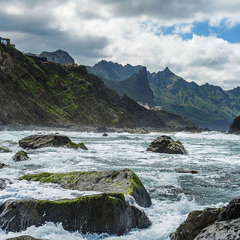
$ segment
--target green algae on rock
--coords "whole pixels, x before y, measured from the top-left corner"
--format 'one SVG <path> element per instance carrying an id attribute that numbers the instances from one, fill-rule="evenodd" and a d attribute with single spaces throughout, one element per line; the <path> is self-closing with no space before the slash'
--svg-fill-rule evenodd
<path id="1" fill-rule="evenodd" d="M 0 149 L 0 153 L 12 152 L 12 150 L 6 146 L 1 146 Z"/>
<path id="2" fill-rule="evenodd" d="M 43 200 L 10 200 L 4 203 L 0 208 L 0 215 L 1 213 L 0 224 L 1 228 L 6 231 L 13 231 L 15 232 L 22 231 L 33 225 L 37 227 L 42 225 L 46 222 L 52 222 L 57 223 L 61 222 L 64 229 L 70 231 L 78 231 L 84 233 L 105 233 L 121 235 L 133 228 L 147 228 L 152 224 L 143 211 L 133 206 L 131 206 L 126 202 L 123 193 L 117 193 L 115 194 L 103 194 L 80 197 L 72 200 L 59 200 L 55 201 Z"/>
<path id="3" fill-rule="evenodd" d="M 19 146 L 25 149 L 36 149 L 46 147 L 66 147 L 75 149 L 75 150 L 80 148 L 84 150 L 88 150 L 84 143 L 77 143 L 79 144 L 74 143 L 66 136 L 54 134 L 45 135 L 37 134 L 35 135 L 28 136 L 20 140 L 19 141 Z"/>
<path id="4" fill-rule="evenodd" d="M 15 162 L 17 162 L 24 161 L 30 159 L 25 151 L 19 151 L 13 156 L 12 160 Z"/>
<path id="5" fill-rule="evenodd" d="M 128 169 L 116 171 L 103 171 L 81 172 L 57 173 L 42 173 L 26 175 L 21 177 L 20 180 L 34 181 L 38 181 L 48 183 L 54 183 L 58 184 L 62 187 L 68 189 L 78 190 L 85 191 L 96 191 L 108 193 L 116 193 L 120 192 L 127 195 L 131 195 L 140 206 L 145 207 L 149 207 L 151 204 L 151 199 L 149 195 L 141 181 L 136 174 L 132 171 Z"/>
<path id="6" fill-rule="evenodd" d="M 187 151 L 179 140 L 177 141 L 175 141 L 169 136 L 162 135 L 154 140 L 146 150 L 149 151 L 162 153 L 175 154 L 187 154 Z"/>

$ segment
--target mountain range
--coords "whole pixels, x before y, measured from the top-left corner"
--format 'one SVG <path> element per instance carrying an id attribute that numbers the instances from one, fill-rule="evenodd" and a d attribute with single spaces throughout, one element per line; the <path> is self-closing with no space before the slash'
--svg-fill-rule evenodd
<path id="1" fill-rule="evenodd" d="M 179 116 L 173 116 L 169 113 L 163 112 L 161 116 L 157 113 L 146 109 L 125 95 L 121 96 L 114 91 L 109 89 L 97 76 L 90 74 L 85 66 L 65 66 L 49 61 L 42 62 L 42 57 L 33 57 L 25 55 L 13 47 L 0 44 L 0 101 L 1 105 L 0 118 L 0 125 L 33 125 L 56 126 L 89 126 L 126 127 L 130 128 L 141 127 L 152 127 L 160 129 L 172 129 L 176 127 L 194 126 L 193 123 Z"/>
<path id="2" fill-rule="evenodd" d="M 210 85 L 207 83 L 201 86 L 193 82 L 189 82 L 180 77 L 175 74 L 167 67 L 162 71 L 155 73 L 151 73 L 142 66 L 132 66 L 128 64 L 124 66 L 120 64 L 105 61 L 101 61 L 92 67 L 88 67 L 88 71 L 100 77 L 108 87 L 115 90 L 121 95 L 125 94 L 129 97 L 136 101 L 147 103 L 151 106 L 155 105 L 162 106 L 163 109 L 167 111 L 189 119 L 195 122 L 199 127 L 206 128 L 206 127 L 215 130 L 227 130 L 234 118 L 240 114 L 240 87 L 225 92 L 221 87 Z"/>

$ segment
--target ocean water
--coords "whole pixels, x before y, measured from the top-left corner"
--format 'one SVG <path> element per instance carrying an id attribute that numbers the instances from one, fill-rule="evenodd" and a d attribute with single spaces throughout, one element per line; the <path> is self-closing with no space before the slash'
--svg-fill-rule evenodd
<path id="1" fill-rule="evenodd" d="M 23 162 L 12 162 L 12 156 L 19 150 L 18 141 L 23 137 L 38 133 L 56 133 L 57 131 L 0 131 L 0 146 L 7 146 L 13 149 L 13 153 L 0 153 L 0 163 L 4 163 L 9 166 L 0 170 L 0 178 L 8 178 L 12 183 L 7 184 L 7 188 L 0 192 L 0 205 L 9 199 L 26 199 L 30 198 L 41 199 L 51 199 L 72 198 L 90 193 L 63 189 L 54 184 L 42 184 L 35 182 L 18 181 L 19 177 L 25 174 L 37 173 L 45 171 L 52 172 L 86 171 L 99 170 L 117 170 L 128 168 L 134 171 L 138 175 L 149 192 L 153 203 L 151 207 L 144 210 L 152 222 L 152 226 L 146 230 L 133 229 L 125 235 L 119 237 L 106 234 L 82 234 L 78 232 L 68 232 L 64 230 L 60 223 L 56 225 L 50 222 L 38 228 L 33 226 L 21 233 L 5 232 L 0 229 L 0 240 L 23 235 L 30 235 L 37 238 L 53 240 L 105 239 L 112 240 L 118 239 L 131 240 L 136 239 L 167 240 L 169 236 L 187 216 L 190 211 L 210 207 L 218 207 L 226 205 L 230 200 L 239 195 L 240 189 L 240 136 L 215 132 L 193 133 L 182 132 L 178 133 L 166 133 L 175 140 L 180 140 L 188 151 L 189 155 L 172 155 L 149 152 L 145 151 L 152 140 L 164 133 L 137 134 L 123 133 L 109 133 L 108 137 L 104 137 L 99 133 L 58 131 L 58 133 L 69 136 L 75 143 L 84 142 L 89 151 L 60 148 L 45 148 L 27 151 L 31 159 Z M 198 171 L 198 174 L 178 173 L 174 170 L 178 168 Z"/>

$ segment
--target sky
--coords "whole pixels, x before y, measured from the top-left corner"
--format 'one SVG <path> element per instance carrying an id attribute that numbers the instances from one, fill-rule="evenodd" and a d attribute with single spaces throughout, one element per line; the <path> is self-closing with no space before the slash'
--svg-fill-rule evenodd
<path id="1" fill-rule="evenodd" d="M 207 83 L 219 86 L 226 90 L 240 86 L 240 0 L 234 0 L 99 0 L 0 0 L 0 36 L 11 38 L 11 42 L 20 50 L 25 52 L 40 53 L 44 51 L 54 51 L 60 49 L 67 51 L 75 60 L 78 64 L 93 65 L 103 59 L 109 61 L 117 62 L 121 64 L 141 65 L 146 66 L 150 72 L 157 72 L 169 67 L 171 71 L 189 81 L 194 81 L 200 85 Z"/>

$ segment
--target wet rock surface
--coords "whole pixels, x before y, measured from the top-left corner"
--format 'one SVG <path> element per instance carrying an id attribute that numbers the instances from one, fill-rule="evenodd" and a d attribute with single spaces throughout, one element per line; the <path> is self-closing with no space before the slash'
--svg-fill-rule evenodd
<path id="1" fill-rule="evenodd" d="M 141 181 L 136 174 L 132 171 L 128 169 L 116 171 L 103 171 L 81 172 L 59 173 L 42 173 L 36 174 L 26 175 L 20 178 L 21 180 L 35 181 L 57 183 L 62 187 L 68 189 L 78 190 L 83 191 L 95 191 L 109 193 L 118 193 L 120 192 L 126 195 L 131 195 L 136 200 L 137 204 L 143 207 L 149 207 L 152 203 L 149 195 Z"/>
<path id="2" fill-rule="evenodd" d="M 175 232 L 170 235 L 170 239 L 173 240 L 192 240 L 198 235 L 201 230 L 209 226 L 214 223 L 217 219 L 221 209 L 212 208 L 208 208 L 202 211 L 192 211 L 188 216 L 186 220 L 177 228 L 176 232 Z"/>
<path id="3" fill-rule="evenodd" d="M 161 136 L 156 138 L 150 145 L 146 150 L 149 151 L 162 153 L 175 154 L 187 154 L 187 150 L 184 147 L 180 141 L 175 141 L 169 136 L 163 135 Z"/>
<path id="4" fill-rule="evenodd" d="M 47 147 L 66 147 L 76 149 L 82 148 L 81 149 L 87 150 L 87 148 L 83 143 L 79 143 L 77 144 L 72 142 L 67 136 L 52 134 L 48 135 L 44 135 L 36 134 L 37 135 L 32 135 L 24 138 L 19 141 L 19 146 L 23 148 L 24 149 L 35 149 Z"/>
<path id="5" fill-rule="evenodd" d="M 31 159 L 27 156 L 29 155 L 24 151 L 19 151 L 13 156 L 12 160 L 15 162 L 25 161 Z"/>
<path id="6" fill-rule="evenodd" d="M 81 197 L 71 200 L 48 201 L 44 200 L 10 200 L 4 203 L 0 208 L 0 226 L 3 230 L 17 232 L 22 231 L 33 225 L 37 227 L 43 225 L 46 221 L 57 223 L 61 222 L 64 229 L 70 231 L 79 231 L 83 233 L 101 233 L 105 232 L 111 234 L 122 235 L 132 228 L 147 228 L 152 224 L 143 211 L 133 206 L 130 206 L 125 200 L 124 195 L 119 193 L 120 194 L 104 194 Z"/>

